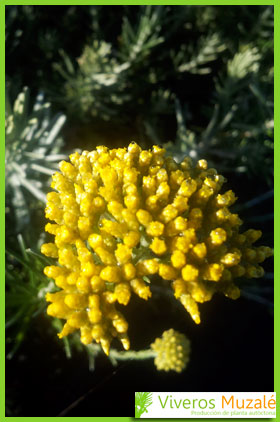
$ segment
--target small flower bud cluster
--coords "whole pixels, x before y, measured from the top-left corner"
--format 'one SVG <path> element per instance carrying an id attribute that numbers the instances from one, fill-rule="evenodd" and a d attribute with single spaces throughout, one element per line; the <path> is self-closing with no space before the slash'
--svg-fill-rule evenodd
<path id="1" fill-rule="evenodd" d="M 54 174 L 51 187 L 57 192 L 51 192 L 47 195 L 46 218 L 54 222 L 46 224 L 46 231 L 55 236 L 54 242 L 42 245 L 41 252 L 49 257 L 57 259 L 58 264 L 46 267 L 45 274 L 54 280 L 60 292 L 48 293 L 46 298 L 50 303 L 47 314 L 67 320 L 59 337 L 65 336 L 78 329 L 81 333 L 81 341 L 86 345 L 96 340 L 108 355 L 112 339 L 117 336 L 125 349 L 129 349 L 128 323 L 116 306 L 129 304 L 132 292 L 145 300 L 150 298 L 149 276 L 155 274 L 170 282 L 175 294 L 196 323 L 201 322 L 197 304 L 210 300 L 215 292 L 220 292 L 233 299 L 239 297 L 239 290 L 233 279 L 243 276 L 250 278 L 263 276 L 263 270 L 260 265 L 273 251 L 265 246 L 254 247 L 253 243 L 260 238 L 262 232 L 254 230 L 239 233 L 242 222 L 237 214 L 230 213 L 229 207 L 237 200 L 232 190 L 220 194 L 225 179 L 212 168 L 208 169 L 206 160 L 200 160 L 195 165 L 189 157 L 178 164 L 170 157 L 165 157 L 165 150 L 156 145 L 150 150 L 143 150 L 135 143 L 131 143 L 128 148 L 110 149 L 100 145 L 95 151 L 70 154 L 70 163 L 63 160 L 60 164 L 60 171 Z"/>
<path id="2" fill-rule="evenodd" d="M 164 331 L 161 338 L 157 338 L 151 346 L 152 350 L 156 351 L 156 356 L 154 362 L 158 370 L 162 370 L 167 371 L 173 370 L 179 373 L 183 371 L 186 367 L 189 361 L 191 349 L 190 342 L 185 335 L 178 332 L 172 329 L 168 329 L 170 330 Z"/>

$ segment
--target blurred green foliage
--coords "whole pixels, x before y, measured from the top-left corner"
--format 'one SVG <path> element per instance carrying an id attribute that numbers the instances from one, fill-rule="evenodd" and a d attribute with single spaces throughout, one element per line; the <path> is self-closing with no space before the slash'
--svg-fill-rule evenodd
<path id="1" fill-rule="evenodd" d="M 272 184 L 273 110 L 273 6 L 115 6 L 110 8 L 102 6 L 69 6 L 65 7 L 11 6 L 7 8 L 6 33 L 7 75 L 8 85 L 13 87 L 27 84 L 35 92 L 39 87 L 45 90 L 56 108 L 65 112 L 70 122 L 74 121 L 80 126 L 90 121 L 97 129 L 105 120 L 109 131 L 110 126 L 130 127 L 131 136 L 146 145 L 171 141 L 170 151 L 178 155 L 190 153 L 194 156 L 207 158 L 215 162 L 222 161 L 221 170 L 233 172 L 238 171 L 255 178 L 259 173 L 260 167 L 265 169 L 264 178 L 268 184 Z M 115 140 L 108 136 L 107 144 L 113 144 Z M 103 133 L 106 140 L 106 131 L 103 124 Z M 59 17 L 60 24 L 53 25 Z M 23 44 L 29 47 L 22 49 Z"/>
<path id="2" fill-rule="evenodd" d="M 13 217 L 12 231 L 21 232 L 25 230 L 31 222 L 32 212 L 32 207 L 30 207 L 30 201 L 38 200 L 45 203 L 45 195 L 48 188 L 49 178 L 58 167 L 57 163 L 66 156 L 59 153 L 63 143 L 62 138 L 57 137 L 65 121 L 65 116 L 60 113 L 51 118 L 50 107 L 50 103 L 45 101 L 43 93 L 38 94 L 35 103 L 31 109 L 29 102 L 29 90 L 26 87 L 17 97 L 13 106 L 10 104 L 8 92 L 6 90 L 6 122 L 5 127 L 6 141 L 5 168 L 6 176 L 5 178 L 7 217 Z M 9 230 L 10 224 L 7 225 Z"/>
<path id="3" fill-rule="evenodd" d="M 45 100 L 42 91 L 37 95 L 34 104 L 30 105 L 30 90 L 25 87 L 18 95 L 13 105 L 10 103 L 8 91 L 6 89 L 5 158 L 5 172 L 6 206 L 5 210 L 6 224 L 6 302 L 7 358 L 12 358 L 24 339 L 35 317 L 46 310 L 45 296 L 46 292 L 55 288 L 54 283 L 46 278 L 43 273 L 43 269 L 47 264 L 48 260 L 39 254 L 39 248 L 44 238 L 42 218 L 46 194 L 50 185 L 50 177 L 57 168 L 58 161 L 66 157 L 61 151 L 63 140 L 58 135 L 65 121 L 65 115 L 58 113 L 52 117 L 50 103 Z"/>
<path id="4" fill-rule="evenodd" d="M 32 320 L 46 309 L 45 294 L 49 291 L 55 288 L 53 281 L 47 282 L 43 272 L 43 267 L 49 263 L 44 257 L 33 252 L 29 248 L 27 251 L 21 234 L 18 237 L 19 252 L 17 252 L 7 249 L 6 254 L 6 285 L 7 289 L 6 296 L 6 325 L 7 335 L 6 339 L 8 348 L 8 352 L 7 356 L 10 360 L 14 356 L 25 336 L 30 324 L 32 324 Z"/>

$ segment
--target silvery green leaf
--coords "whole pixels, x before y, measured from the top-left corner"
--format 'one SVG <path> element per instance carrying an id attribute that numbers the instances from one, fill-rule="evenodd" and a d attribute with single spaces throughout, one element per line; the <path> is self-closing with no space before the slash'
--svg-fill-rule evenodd
<path id="1" fill-rule="evenodd" d="M 38 199 L 43 202 L 45 203 L 46 201 L 46 195 L 35 186 L 36 181 L 24 179 L 24 177 L 21 181 L 22 186 L 23 186 L 32 194 Z"/>
<path id="2" fill-rule="evenodd" d="M 67 156 L 63 154 L 55 154 L 51 155 L 47 155 L 49 156 L 45 157 L 45 161 L 51 162 L 55 162 L 59 161 L 64 160 L 68 157 Z"/>
<path id="3" fill-rule="evenodd" d="M 41 173 L 48 175 L 53 175 L 54 171 L 55 170 L 39 165 L 38 165 L 34 163 L 32 164 L 31 165 L 31 169 L 35 170 Z"/>
<path id="4" fill-rule="evenodd" d="M 51 124 L 52 128 L 49 133 L 47 137 L 43 140 L 43 144 L 48 145 L 50 145 L 56 137 L 64 124 L 66 120 L 66 116 L 65 116 L 61 114 L 59 116 L 52 120 Z"/>

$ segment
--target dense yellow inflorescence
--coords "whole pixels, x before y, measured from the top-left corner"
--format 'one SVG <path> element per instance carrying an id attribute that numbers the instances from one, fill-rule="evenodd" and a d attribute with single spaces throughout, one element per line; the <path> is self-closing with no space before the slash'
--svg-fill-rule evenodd
<path id="1" fill-rule="evenodd" d="M 253 243 L 261 237 L 261 231 L 249 230 L 240 234 L 239 229 L 242 223 L 238 215 L 230 212 L 229 208 L 237 199 L 231 190 L 224 193 L 219 193 L 225 180 L 213 167 L 208 169 L 206 160 L 200 160 L 195 165 L 189 157 L 178 164 L 170 157 L 165 157 L 165 150 L 156 145 L 150 150 L 143 150 L 135 143 L 131 143 L 128 148 L 110 149 L 100 145 L 95 151 L 70 154 L 70 163 L 62 160 L 59 171 L 53 175 L 52 188 L 57 192 L 51 192 L 47 195 L 46 218 L 55 222 L 46 224 L 46 231 L 55 236 L 54 243 L 43 244 L 41 250 L 44 255 L 58 260 L 58 264 L 46 267 L 44 273 L 53 280 L 60 291 L 47 294 L 48 315 L 67 320 L 59 337 L 66 336 L 76 330 L 80 330 L 82 343 L 88 344 L 94 340 L 100 344 L 107 355 L 112 339 L 117 336 L 125 349 L 129 349 L 128 324 L 116 305 L 127 305 L 133 292 L 145 301 L 151 297 L 148 276 L 158 274 L 165 280 L 169 280 L 175 294 L 197 324 L 201 321 L 197 303 L 209 301 L 215 292 L 221 292 L 234 300 L 240 296 L 239 288 L 234 284 L 234 279 L 243 276 L 250 278 L 262 276 L 264 271 L 259 264 L 272 254 L 272 249 L 264 246 L 254 247 Z"/>
<path id="2" fill-rule="evenodd" d="M 167 371 L 173 370 L 179 373 L 183 371 L 186 367 L 189 361 L 191 349 L 190 342 L 185 335 L 178 332 L 172 329 L 163 332 L 162 337 L 155 339 L 155 342 L 151 346 L 152 350 L 156 351 L 156 356 L 154 362 L 158 370 L 162 370 Z"/>

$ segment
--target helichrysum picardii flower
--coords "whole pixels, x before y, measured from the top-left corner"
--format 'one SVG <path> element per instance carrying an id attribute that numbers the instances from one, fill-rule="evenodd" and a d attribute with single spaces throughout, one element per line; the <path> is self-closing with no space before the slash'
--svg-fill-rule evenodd
<path id="1" fill-rule="evenodd" d="M 57 191 L 47 194 L 46 218 L 55 222 L 46 224 L 46 231 L 55 236 L 54 243 L 43 244 L 41 251 L 45 255 L 58 260 L 58 265 L 49 266 L 44 269 L 46 276 L 54 279 L 61 291 L 47 294 L 46 298 L 50 303 L 47 314 L 67 320 L 59 337 L 66 336 L 79 328 L 83 344 L 89 344 L 95 339 L 108 355 L 112 339 L 117 336 L 125 349 L 129 349 L 128 324 L 117 305 L 128 305 L 132 293 L 147 301 L 152 296 L 148 281 L 149 275 L 158 274 L 164 279 L 170 281 L 175 296 L 183 305 L 197 324 L 201 321 L 197 303 L 209 301 L 215 292 L 220 292 L 234 300 L 240 296 L 239 288 L 234 283 L 234 279 L 240 277 L 261 277 L 264 271 L 260 264 L 273 253 L 269 247 L 252 245 L 261 237 L 261 232 L 254 230 L 240 231 L 242 220 L 228 209 L 237 199 L 231 190 L 220 193 L 225 179 L 212 168 L 208 168 L 205 159 L 194 163 L 188 157 L 178 164 L 170 157 L 165 157 L 165 150 L 156 145 L 150 150 L 143 150 L 135 143 L 131 143 L 128 148 L 110 149 L 100 145 L 95 151 L 70 154 L 70 163 L 62 160 L 59 171 L 53 175 L 52 188 Z"/>

